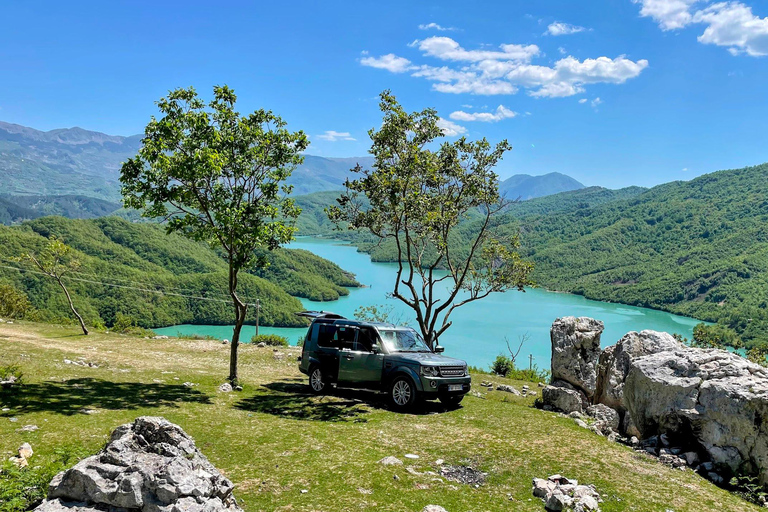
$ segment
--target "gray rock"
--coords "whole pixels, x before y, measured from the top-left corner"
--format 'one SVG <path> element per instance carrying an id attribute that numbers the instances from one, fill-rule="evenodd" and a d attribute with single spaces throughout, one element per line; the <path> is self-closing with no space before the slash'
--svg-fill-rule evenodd
<path id="1" fill-rule="evenodd" d="M 591 496 L 586 496 L 581 498 L 574 508 L 574 512 L 598 511 L 599 505 L 597 499 Z"/>
<path id="2" fill-rule="evenodd" d="M 690 451 L 691 452 L 686 452 L 682 454 L 682 456 L 686 461 L 687 464 L 692 467 L 697 465 L 699 462 L 699 456 L 696 452 Z"/>
<path id="3" fill-rule="evenodd" d="M 598 404 L 587 407 L 586 413 L 590 416 L 593 417 L 600 426 L 601 430 L 605 431 L 608 429 L 615 431 L 619 430 L 619 417 L 618 412 L 606 405 L 602 404 Z"/>
<path id="4" fill-rule="evenodd" d="M 624 388 L 624 401 L 639 431 L 645 436 L 666 433 L 672 437 L 691 436 L 690 442 L 700 445 L 714 463 L 727 465 L 732 471 L 741 468 L 758 475 L 762 484 L 768 483 L 768 370 L 737 355 L 724 351 L 681 347 L 672 351 L 666 351 L 632 359 Z"/>
<path id="5" fill-rule="evenodd" d="M 622 412 L 626 409 L 623 402 L 623 394 L 624 384 L 629 368 L 629 364 L 632 359 L 664 351 L 680 348 L 681 344 L 673 337 L 667 333 L 648 330 L 644 330 L 640 332 L 629 332 L 612 347 L 607 347 L 600 356 L 598 365 L 599 369 L 595 401 Z M 624 431 L 630 436 L 635 434 Z"/>
<path id="6" fill-rule="evenodd" d="M 378 461 L 379 464 L 386 465 L 403 465 L 403 461 L 393 456 L 387 456 Z"/>
<path id="7" fill-rule="evenodd" d="M 587 317 L 565 317 L 557 319 L 552 325 L 550 332 L 552 349 L 551 368 L 553 380 L 561 380 L 569 383 L 583 391 L 590 400 L 595 394 L 597 383 L 597 363 L 601 352 L 600 345 L 600 337 L 604 327 L 603 322 Z"/>
<path id="8" fill-rule="evenodd" d="M 114 430 L 107 445 L 97 455 L 84 459 L 68 470 L 58 474 L 50 483 L 48 497 L 35 511 L 40 512 L 86 512 L 122 509 L 126 511 L 157 512 L 187 511 L 192 512 L 241 512 L 232 493 L 233 484 L 220 473 L 196 447 L 194 441 L 178 426 L 158 417 L 139 417 L 131 424 L 123 425 Z"/>
<path id="9" fill-rule="evenodd" d="M 500 384 L 496 386 L 496 390 L 511 393 L 517 396 L 521 396 L 521 393 L 517 389 L 510 385 Z"/>
<path id="10" fill-rule="evenodd" d="M 443 507 L 436 505 L 430 505 L 432 504 L 425 506 L 422 510 L 422 512 L 448 512 Z"/>
<path id="11" fill-rule="evenodd" d="M 584 399 L 582 394 L 571 386 L 566 387 L 567 383 L 559 381 L 551 385 L 547 386 L 542 389 L 542 400 L 544 404 L 567 414 L 574 412 L 583 413 Z"/>
<path id="12" fill-rule="evenodd" d="M 566 495 L 555 492 L 548 496 L 545 502 L 545 506 L 546 510 L 553 512 L 557 512 L 561 511 L 566 510 L 571 506 L 573 502 L 573 498 Z"/>
<path id="13" fill-rule="evenodd" d="M 533 496 L 544 499 L 556 488 L 557 484 L 549 480 L 542 479 L 538 478 L 533 478 Z"/>
<path id="14" fill-rule="evenodd" d="M 574 419 L 575 424 L 582 428 L 588 429 L 589 427 L 584 421 L 578 418 Z"/>

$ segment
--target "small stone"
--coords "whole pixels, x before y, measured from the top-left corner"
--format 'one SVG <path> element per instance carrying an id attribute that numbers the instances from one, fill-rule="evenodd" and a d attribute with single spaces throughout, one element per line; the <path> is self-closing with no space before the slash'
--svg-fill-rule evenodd
<path id="1" fill-rule="evenodd" d="M 579 427 L 587 429 L 590 427 L 582 420 L 577 418 L 578 419 L 574 419 L 574 421 Z"/>
<path id="2" fill-rule="evenodd" d="M 309 492 L 307 489 L 302 489 L 301 492 L 301 494 L 305 494 Z"/>
<path id="3" fill-rule="evenodd" d="M 547 498 L 545 504 L 545 508 L 550 511 L 555 512 L 559 512 L 567 509 L 573 504 L 573 499 L 563 494 L 551 493 Z"/>
<path id="4" fill-rule="evenodd" d="M 264 348 L 266 347 L 266 343 L 265 342 L 261 342 L 256 345 L 258 349 L 259 348 Z"/>
<path id="5" fill-rule="evenodd" d="M 444 460 L 442 459 L 437 459 L 435 462 L 436 465 L 442 465 L 444 462 Z"/>
<path id="6" fill-rule="evenodd" d="M 422 512 L 448 512 L 442 507 L 437 505 L 433 505 L 432 504 L 425 506 L 422 510 Z"/>
<path id="7" fill-rule="evenodd" d="M 28 462 L 26 458 L 19 456 L 14 456 L 8 459 L 8 460 L 18 467 L 21 468 L 26 467 L 28 466 Z"/>
<path id="8" fill-rule="evenodd" d="M 187 387 L 191 387 L 189 388 L 196 386 L 196 384 L 191 382 L 185 382 L 184 381 L 183 386 Z"/>
<path id="9" fill-rule="evenodd" d="M 400 480 L 399 476 L 396 474 L 393 475 L 393 480 L 397 481 Z"/>
<path id="10" fill-rule="evenodd" d="M 13 422 L 17 422 L 18 420 L 18 418 L 16 417 L 13 417 L 9 418 L 9 421 Z"/>
<path id="11" fill-rule="evenodd" d="M 690 466 L 694 466 L 699 462 L 699 458 L 698 453 L 691 451 L 692 452 L 687 452 L 683 453 L 682 457 L 686 460 L 686 463 Z"/>
<path id="12" fill-rule="evenodd" d="M 510 385 L 500 384 L 496 386 L 496 390 L 499 391 L 511 393 L 517 396 L 521 396 L 521 393 L 517 389 Z"/>
<path id="13" fill-rule="evenodd" d="M 638 446 L 640 442 L 638 438 L 636 436 L 632 436 L 629 441 L 629 444 L 633 446 Z"/>
<path id="14" fill-rule="evenodd" d="M 393 456 L 388 456 L 378 461 L 378 464 L 387 465 L 402 465 L 403 463 L 401 460 Z"/>
<path id="15" fill-rule="evenodd" d="M 590 496 L 585 496 L 580 499 L 579 502 L 583 511 L 594 511 L 598 510 L 599 506 L 597 501 L 594 497 Z"/>
<path id="16" fill-rule="evenodd" d="M 10 408 L 4 407 L 3 409 L 2 407 L 2 412 L 6 412 L 10 411 Z"/>
<path id="17" fill-rule="evenodd" d="M 36 425 L 35 425 L 29 424 L 31 425 L 26 425 L 21 428 L 20 431 L 25 432 L 33 432 L 39 429 L 40 428 Z"/>
<path id="18" fill-rule="evenodd" d="M 533 478 L 533 496 L 544 499 L 554 490 L 557 484 L 548 480 L 537 478 Z"/>
<path id="19" fill-rule="evenodd" d="M 414 460 L 420 458 L 418 455 L 414 454 L 405 454 L 405 458 Z"/>
<path id="20" fill-rule="evenodd" d="M 34 453 L 30 444 L 28 443 L 24 443 L 19 447 L 18 452 L 19 457 L 21 457 L 27 459 L 31 458 L 33 454 Z"/>

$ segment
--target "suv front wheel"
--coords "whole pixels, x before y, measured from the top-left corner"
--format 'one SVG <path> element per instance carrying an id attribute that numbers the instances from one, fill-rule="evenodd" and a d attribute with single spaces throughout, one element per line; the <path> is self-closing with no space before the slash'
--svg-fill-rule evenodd
<path id="1" fill-rule="evenodd" d="M 326 377 L 322 370 L 319 366 L 314 366 L 310 369 L 309 376 L 309 383 L 311 391 L 315 394 L 323 394 L 327 387 Z"/>
<path id="2" fill-rule="evenodd" d="M 397 410 L 409 410 L 414 408 L 419 401 L 418 393 L 412 380 L 406 376 L 399 376 L 394 379 L 391 384 L 389 390 L 389 400 L 391 405 Z"/>

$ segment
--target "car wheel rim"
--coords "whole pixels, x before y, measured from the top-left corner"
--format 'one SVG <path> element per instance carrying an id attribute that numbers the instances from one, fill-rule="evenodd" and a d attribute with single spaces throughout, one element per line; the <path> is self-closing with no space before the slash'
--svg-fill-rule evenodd
<path id="1" fill-rule="evenodd" d="M 401 380 L 394 384 L 392 393 L 393 399 L 396 404 L 400 406 L 404 406 L 410 401 L 411 395 L 411 389 L 409 384 L 405 380 Z"/>
<path id="2" fill-rule="evenodd" d="M 321 391 L 324 387 L 324 383 L 322 379 L 322 375 L 321 370 L 317 369 L 312 373 L 311 380 L 311 385 L 314 391 Z"/>

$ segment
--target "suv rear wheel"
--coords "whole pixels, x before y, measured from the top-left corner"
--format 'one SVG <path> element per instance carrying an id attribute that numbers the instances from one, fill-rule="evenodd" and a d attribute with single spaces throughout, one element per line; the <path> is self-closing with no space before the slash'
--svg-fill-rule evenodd
<path id="1" fill-rule="evenodd" d="M 309 376 L 309 385 L 312 392 L 316 394 L 323 394 L 327 388 L 327 384 L 326 377 L 322 370 L 319 366 L 314 366 L 310 369 Z"/>
<path id="2" fill-rule="evenodd" d="M 406 376 L 398 376 L 392 382 L 389 391 L 389 400 L 392 406 L 397 410 L 406 410 L 413 409 L 419 401 L 418 393 L 412 380 Z"/>

